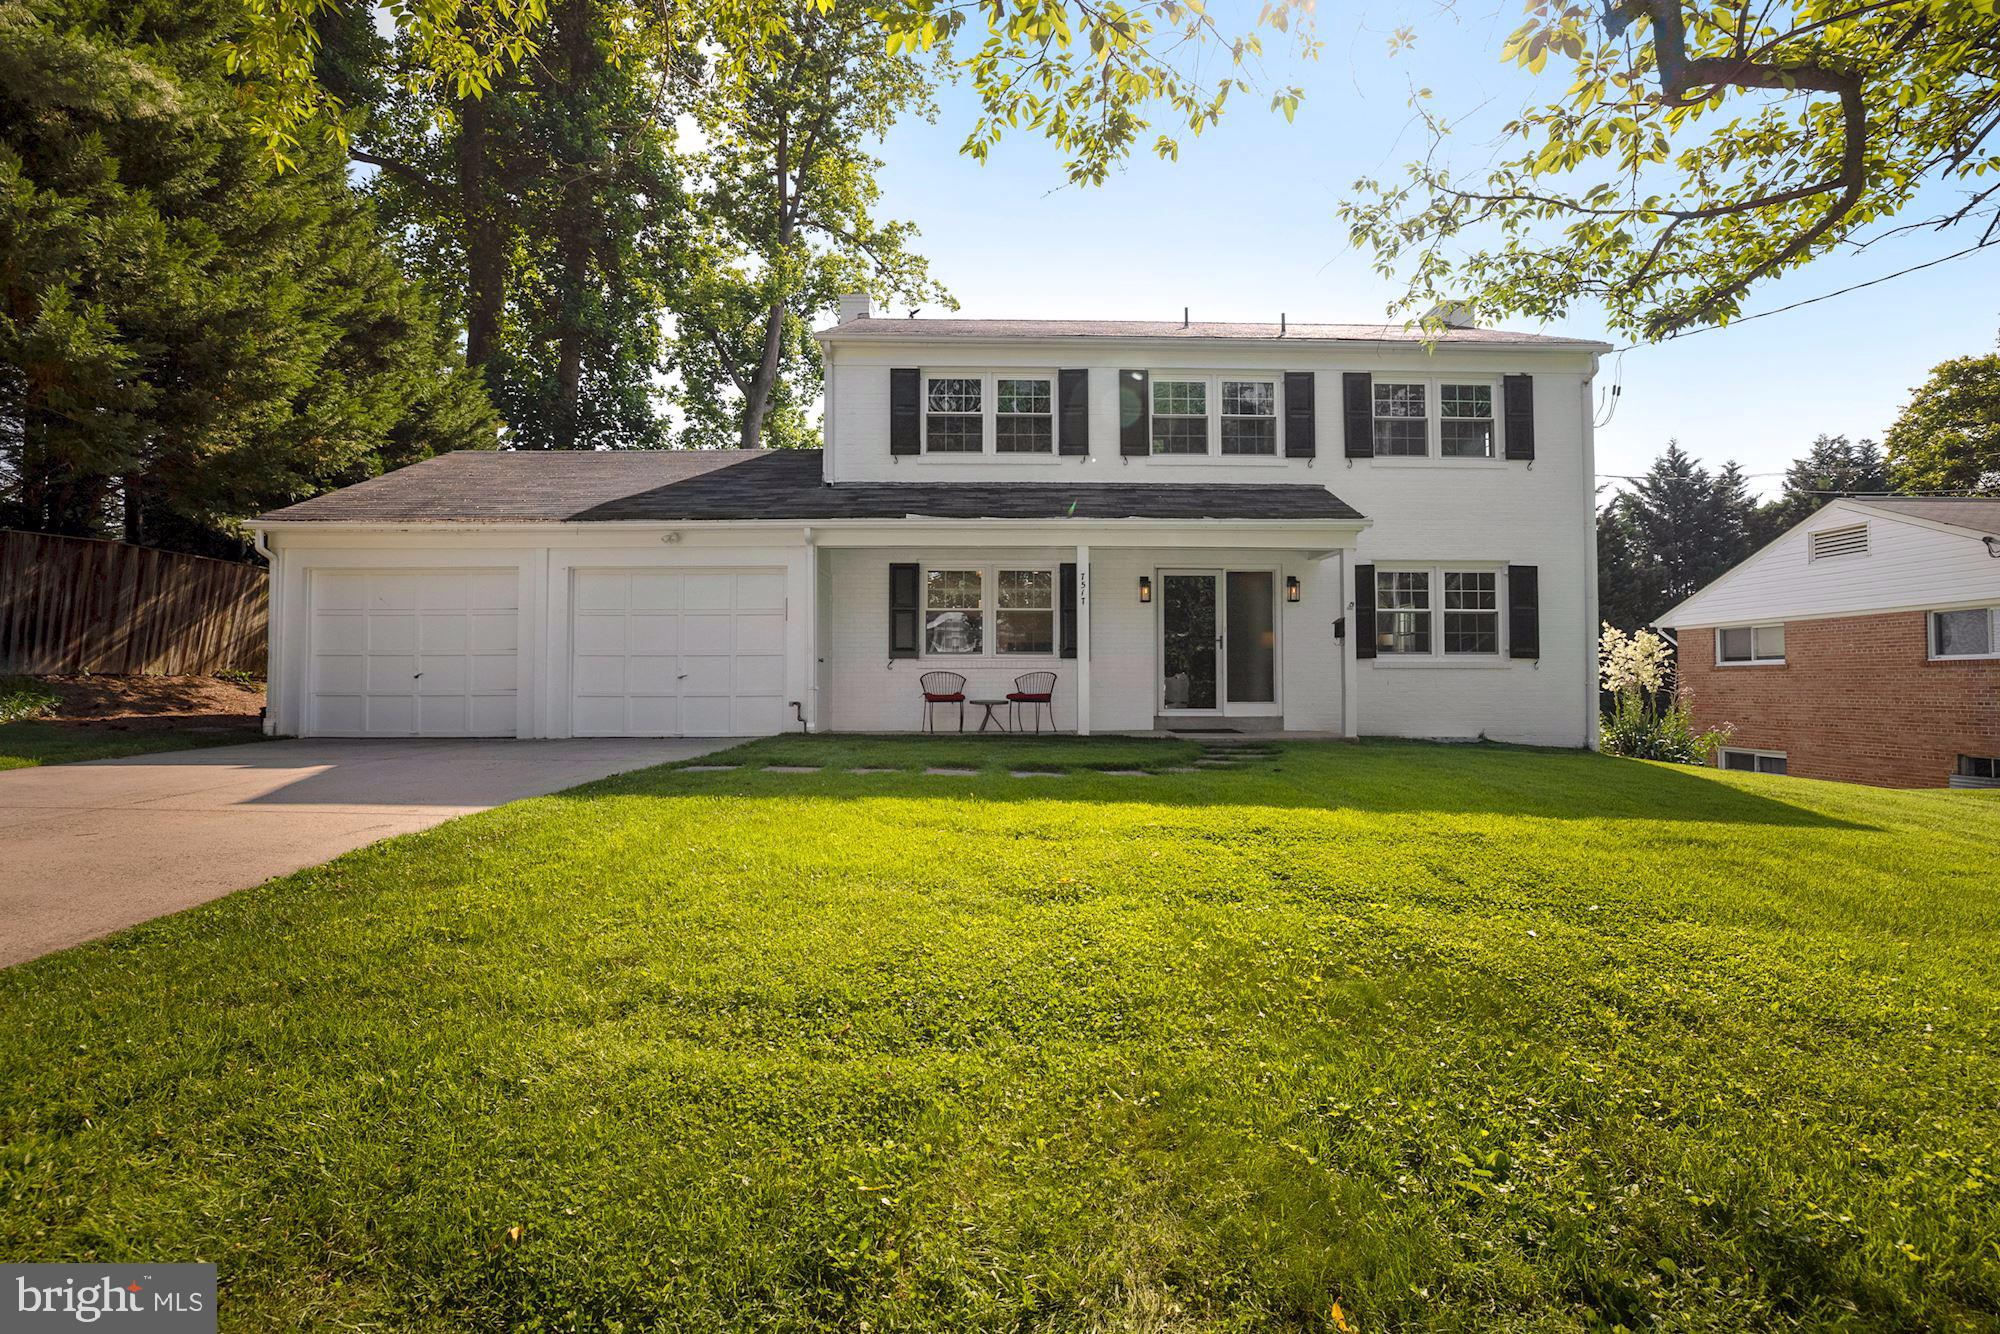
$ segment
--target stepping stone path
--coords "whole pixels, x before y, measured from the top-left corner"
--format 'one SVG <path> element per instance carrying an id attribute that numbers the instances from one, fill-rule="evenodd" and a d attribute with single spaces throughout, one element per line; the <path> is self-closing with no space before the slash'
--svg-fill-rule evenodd
<path id="1" fill-rule="evenodd" d="M 1009 772 L 1011 777 L 1018 778 L 1065 778 L 1069 776 L 1068 772 L 1040 770 L 1017 770 Z"/>
<path id="2" fill-rule="evenodd" d="M 978 771 L 973 769 L 942 767 L 931 767 L 924 770 L 924 774 L 938 776 L 976 776 Z"/>
<path id="3" fill-rule="evenodd" d="M 1136 769 L 1113 769 L 1097 771 L 1106 776 L 1121 776 L 1150 777 L 1154 775 L 1151 771 Z"/>
<path id="4" fill-rule="evenodd" d="M 900 772 L 894 768 L 882 767 L 864 767 L 849 768 L 848 773 L 856 775 L 865 775 L 891 773 Z"/>
<path id="5" fill-rule="evenodd" d="M 764 767 L 763 772 L 779 774 L 809 774 L 821 772 L 821 768 L 817 766 L 768 765 Z"/>
<path id="6" fill-rule="evenodd" d="M 723 764 L 719 765 L 687 765 L 682 768 L 681 772 L 697 773 L 734 771 L 741 766 L 731 764 Z"/>

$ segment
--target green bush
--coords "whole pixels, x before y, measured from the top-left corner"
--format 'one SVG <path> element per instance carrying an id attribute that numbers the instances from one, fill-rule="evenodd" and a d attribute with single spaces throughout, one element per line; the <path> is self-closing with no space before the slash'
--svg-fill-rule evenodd
<path id="1" fill-rule="evenodd" d="M 52 714 L 60 702 L 58 697 L 45 683 L 30 677 L 0 678 L 0 724 Z"/>
<path id="2" fill-rule="evenodd" d="M 1652 709 L 1639 693 L 1620 693 L 1613 710 L 1601 717 L 1601 748 L 1606 754 L 1687 764 L 1706 764 L 1714 751 L 1727 737 L 1726 730 L 1697 731 L 1686 701 L 1676 698 L 1662 708 Z"/>

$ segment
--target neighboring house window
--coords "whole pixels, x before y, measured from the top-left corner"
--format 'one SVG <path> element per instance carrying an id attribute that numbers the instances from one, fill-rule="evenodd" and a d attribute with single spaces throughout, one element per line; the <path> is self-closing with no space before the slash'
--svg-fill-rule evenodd
<path id="1" fill-rule="evenodd" d="M 1782 775 L 1788 772 L 1787 756 L 1781 752 L 1757 751 L 1729 748 L 1719 750 L 1719 764 L 1721 768 L 1735 771 Z"/>
<path id="2" fill-rule="evenodd" d="M 1378 654 L 1421 656 L 1496 656 L 1501 650 L 1500 573 L 1496 570 L 1456 570 L 1440 566 L 1420 569 L 1377 569 L 1376 632 Z M 1442 600 L 1433 601 L 1434 589 Z"/>
<path id="3" fill-rule="evenodd" d="M 1779 663 L 1784 661 L 1784 624 L 1762 625 L 1725 628 L 1718 632 L 1718 662 L 1726 664 Z"/>
<path id="4" fill-rule="evenodd" d="M 1221 381 L 1221 453 L 1228 455 L 1274 455 L 1277 450 L 1277 403 L 1276 382 L 1269 380 L 1226 380 Z"/>
<path id="5" fill-rule="evenodd" d="M 1817 531 L 1809 534 L 1809 561 L 1815 561 L 1843 556 L 1866 555 L 1868 550 L 1868 529 L 1866 523 Z"/>
<path id="6" fill-rule="evenodd" d="M 984 446 L 983 380 L 975 376 L 962 377 L 934 377 L 929 379 L 927 390 L 926 435 L 928 451 L 946 453 L 981 452 Z"/>
<path id="7" fill-rule="evenodd" d="M 1443 649 L 1446 654 L 1462 653 L 1493 654 L 1499 651 L 1499 613 L 1497 595 L 1497 574 L 1493 572 L 1448 572 L 1443 575 L 1444 615 Z"/>
<path id="8" fill-rule="evenodd" d="M 1378 381 L 1373 384 L 1374 422 L 1374 452 L 1377 456 L 1422 457 L 1428 454 L 1427 430 L 1426 385 L 1422 383 L 1389 383 Z"/>
<path id="9" fill-rule="evenodd" d="M 1052 453 L 1054 446 L 1053 399 L 1051 381 L 1041 378 L 999 378 L 996 383 L 996 453 Z"/>
<path id="10" fill-rule="evenodd" d="M 1013 653 L 1048 655 L 1055 653 L 1055 575 L 1050 570 L 1016 570 L 1000 569 L 997 577 L 996 648 L 1001 655 Z"/>
<path id="11" fill-rule="evenodd" d="M 1208 450 L 1208 382 L 1201 380 L 1155 378 L 1152 382 L 1152 449 L 1155 454 L 1206 454 Z"/>
<path id="12" fill-rule="evenodd" d="M 1992 781 L 2000 781 L 2000 758 L 1959 755 L 1957 762 L 1957 772 L 1960 777 Z"/>
<path id="13" fill-rule="evenodd" d="M 983 573 L 976 569 L 931 569 L 926 571 L 924 586 L 924 652 L 933 655 L 976 655 L 983 652 Z"/>
<path id="14" fill-rule="evenodd" d="M 1494 392 L 1491 384 L 1442 384 L 1439 389 L 1440 409 L 1440 452 L 1443 457 L 1490 458 L 1495 456 Z"/>
<path id="15" fill-rule="evenodd" d="M 1935 659 L 2000 657 L 2000 608 L 1979 608 L 1931 612 L 1931 657 Z"/>

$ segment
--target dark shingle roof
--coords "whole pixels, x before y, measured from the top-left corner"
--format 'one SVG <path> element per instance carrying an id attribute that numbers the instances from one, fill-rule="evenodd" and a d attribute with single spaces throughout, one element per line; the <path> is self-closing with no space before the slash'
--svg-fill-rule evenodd
<path id="1" fill-rule="evenodd" d="M 2000 536 L 2000 497 L 1853 497 L 1856 502 L 1890 512 L 1955 526 L 1986 534 Z"/>
<path id="2" fill-rule="evenodd" d="M 273 522 L 421 523 L 646 521 L 779 519 L 1004 518 L 1033 519 L 1356 519 L 1362 516 L 1322 486 L 1305 484 L 1057 483 L 1029 482 L 823 483 L 821 451 L 795 450 L 634 451 L 598 452 L 459 452 L 445 455 L 261 516 Z"/>
<path id="3" fill-rule="evenodd" d="M 1531 347 L 1553 350 L 1609 351 L 1609 344 L 1560 336 L 1482 328 L 1447 328 L 1431 333 L 1399 323 L 1311 323 L 1288 321 L 1282 330 L 1278 323 L 1193 322 L 1185 324 L 1178 321 L 904 318 L 872 317 L 852 320 L 816 331 L 821 339 L 1036 339 L 1099 338 L 1154 339 L 1182 341 L 1225 340 L 1312 342 L 1419 343 L 1430 341 L 1444 346 Z"/>

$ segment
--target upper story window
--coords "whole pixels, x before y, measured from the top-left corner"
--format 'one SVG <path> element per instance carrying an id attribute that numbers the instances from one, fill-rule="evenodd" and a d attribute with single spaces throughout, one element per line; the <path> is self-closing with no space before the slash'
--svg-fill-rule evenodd
<path id="1" fill-rule="evenodd" d="M 927 381 L 925 429 L 927 449 L 931 452 L 982 452 L 984 445 L 983 381 L 979 376 L 933 376 Z"/>
<path id="2" fill-rule="evenodd" d="M 1374 452 L 1377 457 L 1429 457 L 1435 438 L 1439 457 L 1492 459 L 1498 457 L 1494 383 L 1487 381 L 1376 381 L 1372 384 Z"/>
<path id="3" fill-rule="evenodd" d="M 1780 623 L 1726 628 L 1719 631 L 1717 639 L 1717 661 L 1723 664 L 1780 663 L 1785 660 L 1784 625 Z"/>
<path id="4" fill-rule="evenodd" d="M 1155 454 L 1208 454 L 1208 381 L 1199 379 L 1154 378 L 1151 383 L 1152 401 L 1152 449 Z"/>
<path id="5" fill-rule="evenodd" d="M 1275 455 L 1277 450 L 1277 391 L 1275 381 L 1262 379 L 1244 380 L 1223 379 L 1221 383 L 1221 453 L 1228 455 Z"/>
<path id="6" fill-rule="evenodd" d="M 1934 659 L 2000 657 L 2000 607 L 1990 607 L 1930 612 L 1930 656 Z"/>
<path id="7" fill-rule="evenodd" d="M 1049 379 L 1004 377 L 996 380 L 996 451 L 1002 453 L 1053 453 L 1054 446 L 1053 386 Z"/>

